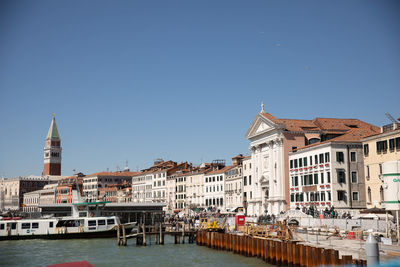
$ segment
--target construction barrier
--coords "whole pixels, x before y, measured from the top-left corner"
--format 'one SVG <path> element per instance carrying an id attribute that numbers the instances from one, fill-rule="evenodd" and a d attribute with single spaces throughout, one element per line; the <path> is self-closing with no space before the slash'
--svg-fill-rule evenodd
<path id="1" fill-rule="evenodd" d="M 336 250 L 317 247 L 312 247 L 307 245 L 299 244 L 294 241 L 285 241 L 273 239 L 269 239 L 249 236 L 205 231 L 198 231 L 196 235 L 196 241 L 197 245 L 206 246 L 210 248 L 221 250 L 232 251 L 233 253 L 242 255 L 248 257 L 257 257 L 270 264 L 278 266 L 299 266 L 303 267 L 314 266 L 335 266 L 339 265 L 354 266 L 366 266 L 366 260 L 352 259 L 352 256 L 343 256 L 339 259 L 339 252 Z"/>

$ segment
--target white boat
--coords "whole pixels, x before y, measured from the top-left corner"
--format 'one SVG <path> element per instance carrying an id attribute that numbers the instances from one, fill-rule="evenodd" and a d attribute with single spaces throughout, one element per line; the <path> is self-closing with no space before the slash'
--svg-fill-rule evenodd
<path id="1" fill-rule="evenodd" d="M 73 196 L 72 216 L 67 217 L 53 218 L 28 219 L 14 218 L 2 218 L 0 221 L 0 240 L 29 239 L 37 238 L 46 239 L 61 239 L 84 238 L 90 238 L 109 237 L 116 236 L 118 228 L 121 223 L 117 216 L 96 216 L 98 213 L 98 206 L 109 202 L 100 202 L 82 203 L 80 197 L 79 190 L 75 188 L 75 190 L 72 190 Z M 126 228 L 129 233 L 134 224 L 129 224 Z M 96 211 L 90 211 L 90 207 L 95 206 Z"/>

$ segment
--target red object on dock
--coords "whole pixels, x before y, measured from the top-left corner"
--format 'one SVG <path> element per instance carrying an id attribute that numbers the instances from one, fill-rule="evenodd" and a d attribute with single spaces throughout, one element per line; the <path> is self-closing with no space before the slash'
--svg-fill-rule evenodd
<path id="1" fill-rule="evenodd" d="M 238 226 L 244 226 L 245 224 L 245 216 L 243 215 L 236 215 L 235 217 L 235 221 L 236 231 L 238 228 Z"/>
<path id="2" fill-rule="evenodd" d="M 355 239 L 355 233 L 353 232 L 348 232 L 348 234 L 347 238 L 350 239 Z"/>
<path id="3" fill-rule="evenodd" d="M 51 265 L 45 266 L 48 267 L 95 267 L 95 266 L 86 261 L 80 261 L 78 262 L 73 262 L 63 263 Z"/>

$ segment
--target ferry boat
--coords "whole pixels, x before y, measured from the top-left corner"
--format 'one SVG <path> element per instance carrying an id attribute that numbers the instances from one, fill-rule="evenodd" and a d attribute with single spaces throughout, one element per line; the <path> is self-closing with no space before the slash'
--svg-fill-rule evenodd
<path id="1" fill-rule="evenodd" d="M 81 202 L 79 190 L 76 186 L 72 191 L 73 196 L 72 211 L 72 216 L 67 217 L 30 219 L 23 219 L 19 217 L 9 218 L 2 218 L 0 221 L 0 240 L 31 239 L 62 239 L 85 238 L 116 237 L 121 222 L 117 216 L 97 216 L 98 212 L 98 206 L 103 205 L 110 202 L 97 202 L 85 203 Z M 135 223 L 130 223 L 125 227 L 128 232 L 132 229 Z M 95 211 L 89 211 L 91 206 L 95 206 Z"/>

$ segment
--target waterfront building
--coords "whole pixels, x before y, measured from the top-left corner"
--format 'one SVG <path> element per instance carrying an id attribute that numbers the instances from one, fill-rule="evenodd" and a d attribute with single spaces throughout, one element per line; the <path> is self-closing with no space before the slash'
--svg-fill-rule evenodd
<path id="1" fill-rule="evenodd" d="M 175 209 L 176 190 L 176 181 L 177 171 L 175 170 L 168 172 L 166 184 L 167 189 L 166 196 L 166 208 L 168 213 L 171 214 L 172 214 L 174 209 Z"/>
<path id="2" fill-rule="evenodd" d="M 35 191 L 29 192 L 24 194 L 23 197 L 22 211 L 28 213 L 40 212 L 39 207 L 40 192 L 39 194 L 40 189 Z"/>
<path id="3" fill-rule="evenodd" d="M 52 204 L 56 203 L 56 192 L 58 184 L 56 183 L 52 183 L 44 186 L 42 190 L 39 191 L 40 196 L 39 197 L 39 205 L 44 204 Z"/>
<path id="4" fill-rule="evenodd" d="M 189 173 L 192 169 L 192 165 L 191 163 L 183 162 L 174 167 L 168 169 L 167 174 L 166 189 L 167 187 L 166 196 L 166 211 L 170 214 L 174 213 L 174 211 L 178 212 L 177 207 L 177 196 L 176 192 L 177 184 L 177 177 L 183 173 Z"/>
<path id="5" fill-rule="evenodd" d="M 132 201 L 136 203 L 152 202 L 152 189 L 153 171 L 149 170 L 151 171 L 143 171 L 138 173 L 132 177 Z"/>
<path id="6" fill-rule="evenodd" d="M 362 155 L 362 146 L 360 141 L 364 133 L 368 134 L 370 131 L 363 129 L 361 123 L 355 124 L 358 128 L 338 137 L 322 142 L 317 142 L 312 144 L 295 150 L 289 154 L 290 196 L 290 208 L 292 209 L 312 206 L 319 210 L 329 208 L 333 206 L 337 209 L 362 209 L 366 207 L 364 171 L 364 167 Z"/>
<path id="7" fill-rule="evenodd" d="M 154 165 L 149 168 L 144 170 L 145 171 L 152 171 L 152 201 L 155 202 L 166 203 L 166 198 L 167 188 L 166 184 L 167 178 L 167 174 L 168 170 L 177 166 L 177 163 L 173 161 L 169 160 L 170 161 L 164 161 L 161 159 L 157 159 L 154 163 Z"/>
<path id="8" fill-rule="evenodd" d="M 21 209 L 23 202 L 23 194 L 27 193 L 41 189 L 49 182 L 48 178 L 40 176 L 36 176 L 30 175 L 31 176 L 21 177 L 23 176 L 18 177 L 5 179 L 1 179 L 0 186 L 0 207 L 2 211 L 6 211 L 10 210 L 13 211 L 17 211 Z"/>
<path id="9" fill-rule="evenodd" d="M 255 195 L 253 193 L 260 189 L 258 187 L 253 181 L 252 176 L 253 172 L 252 167 L 252 160 L 251 156 L 246 156 L 248 157 L 243 158 L 242 162 L 243 168 L 243 178 L 242 182 L 243 192 L 243 206 L 245 213 L 250 216 L 258 216 L 262 214 L 262 203 L 261 198 L 254 198 Z"/>
<path id="10" fill-rule="evenodd" d="M 73 176 L 67 177 L 65 177 L 59 180 L 56 187 L 56 196 L 55 203 L 72 203 L 72 188 L 73 184 L 77 183 L 82 197 L 83 195 L 83 177 L 85 177 L 86 176 L 82 173 L 78 173 Z"/>
<path id="11" fill-rule="evenodd" d="M 57 183 L 52 183 L 44 186 L 43 189 L 30 192 L 23 195 L 23 211 L 28 213 L 35 212 L 41 212 L 40 205 L 55 204 L 56 202 Z"/>
<path id="12" fill-rule="evenodd" d="M 232 158 L 232 162 L 233 166 L 227 173 L 225 184 L 225 195 L 226 209 L 230 211 L 230 210 L 234 210 L 240 207 L 243 207 L 243 189 L 242 185 L 243 179 L 243 165 L 242 165 L 244 157 L 240 154 Z"/>
<path id="13" fill-rule="evenodd" d="M 56 123 L 54 113 L 53 118 L 47 135 L 46 140 L 44 151 L 44 164 L 43 175 L 45 176 L 49 175 L 50 176 L 61 176 L 61 164 L 62 154 L 61 141 L 60 137 Z"/>
<path id="14" fill-rule="evenodd" d="M 268 113 L 264 112 L 264 108 L 262 103 L 261 112 L 257 114 L 246 134 L 250 142 L 251 158 L 251 162 L 253 166 L 252 175 L 253 181 L 258 184 L 257 191 L 253 192 L 253 196 L 256 200 L 261 199 L 262 206 L 265 210 L 257 210 L 258 214 L 266 213 L 273 214 L 277 214 L 288 209 L 290 201 L 289 170 L 289 152 L 298 148 L 317 142 L 324 141 L 340 136 L 352 130 L 361 123 L 364 130 L 370 134 L 376 131 L 376 127 L 370 124 L 354 119 L 342 119 L 316 118 L 312 120 L 284 119 L 279 119 Z"/>
<path id="15" fill-rule="evenodd" d="M 101 200 L 106 201 L 110 201 L 115 203 L 130 202 L 131 198 L 130 193 L 131 195 L 131 189 L 130 191 L 131 186 L 130 182 L 128 183 L 125 179 L 122 184 L 112 184 L 106 185 L 103 188 L 99 189 L 99 195 L 103 197 L 102 198 Z"/>
<path id="16" fill-rule="evenodd" d="M 381 127 L 381 132 L 362 139 L 365 171 L 364 170 L 365 175 L 367 208 L 377 207 L 379 208 L 384 207 L 385 196 L 384 193 L 384 186 L 382 174 L 382 167 L 383 163 L 396 160 L 400 160 L 400 122 L 392 122 L 394 123 Z"/>
<path id="17" fill-rule="evenodd" d="M 99 190 L 109 185 L 116 184 L 121 184 L 125 181 L 131 183 L 132 179 L 138 172 L 120 171 L 118 172 L 102 172 L 96 173 L 83 177 L 83 195 L 85 199 L 89 202 L 94 202 L 98 200 L 103 198 L 104 195 L 99 195 Z"/>
<path id="18" fill-rule="evenodd" d="M 186 208 L 186 185 L 187 181 L 186 178 L 187 172 L 179 171 L 179 173 L 177 173 L 176 180 L 175 198 L 176 196 L 175 205 L 175 209 L 178 211 L 180 211 Z"/>
<path id="19" fill-rule="evenodd" d="M 211 163 L 202 163 L 197 167 L 192 170 L 192 172 L 187 174 L 187 183 L 186 196 L 187 204 L 190 208 L 194 209 L 199 208 L 205 208 L 204 189 L 205 180 L 204 175 L 211 169 Z"/>
<path id="20" fill-rule="evenodd" d="M 205 201 L 205 206 L 214 208 L 218 210 L 224 211 L 226 210 L 225 195 L 225 181 L 229 170 L 233 168 L 233 166 L 226 166 L 221 169 L 218 167 L 210 171 L 205 174 L 205 184 L 204 182 L 205 191 L 204 195 Z"/>

